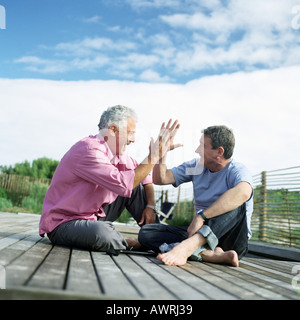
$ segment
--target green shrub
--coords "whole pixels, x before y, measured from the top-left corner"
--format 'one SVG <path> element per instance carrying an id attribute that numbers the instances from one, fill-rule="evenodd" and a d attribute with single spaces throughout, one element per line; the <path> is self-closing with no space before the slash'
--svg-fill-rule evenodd
<path id="1" fill-rule="evenodd" d="M 6 209 L 13 206 L 12 202 L 9 200 L 5 198 L 0 197 L 0 210 L 4 211 Z"/>
<path id="2" fill-rule="evenodd" d="M 22 207 L 23 207 L 30 210 L 34 213 L 41 213 L 42 211 L 44 198 L 47 191 L 49 187 L 48 185 L 37 182 L 38 183 L 34 183 L 29 195 L 29 196 L 24 197 L 22 201 Z"/>
<path id="3" fill-rule="evenodd" d="M 0 188 L 0 198 L 8 199 L 6 190 L 2 188 Z"/>
<path id="4" fill-rule="evenodd" d="M 124 209 L 124 210 L 120 216 L 116 221 L 117 222 L 124 223 L 128 223 L 129 219 L 130 219 L 131 215 L 127 210 L 128 209 Z"/>

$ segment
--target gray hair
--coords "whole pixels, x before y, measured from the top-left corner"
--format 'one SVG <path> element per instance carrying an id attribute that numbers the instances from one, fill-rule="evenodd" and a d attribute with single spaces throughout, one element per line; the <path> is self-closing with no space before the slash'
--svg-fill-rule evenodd
<path id="1" fill-rule="evenodd" d="M 134 110 L 130 108 L 121 105 L 118 105 L 110 107 L 107 110 L 102 113 L 99 124 L 98 125 L 99 130 L 103 129 L 108 128 L 113 124 L 117 125 L 118 127 L 122 127 L 125 125 L 128 118 L 133 118 L 136 122 L 137 120 L 137 116 Z"/>

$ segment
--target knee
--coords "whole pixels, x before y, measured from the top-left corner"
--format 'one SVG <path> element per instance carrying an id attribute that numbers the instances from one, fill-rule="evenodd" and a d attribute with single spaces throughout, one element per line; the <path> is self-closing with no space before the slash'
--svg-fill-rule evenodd
<path id="1" fill-rule="evenodd" d="M 138 240 L 143 246 L 147 247 L 151 246 L 157 237 L 157 232 L 160 226 L 161 225 L 155 224 L 149 224 L 141 227 L 141 228 L 138 235 Z"/>
<path id="2" fill-rule="evenodd" d="M 95 230 L 94 231 L 94 244 L 92 250 L 95 251 L 106 251 L 110 249 L 115 249 L 117 250 L 122 249 L 126 249 L 126 241 L 122 235 L 117 231 L 114 229 L 112 225 L 108 223 L 102 223 L 97 225 Z"/>

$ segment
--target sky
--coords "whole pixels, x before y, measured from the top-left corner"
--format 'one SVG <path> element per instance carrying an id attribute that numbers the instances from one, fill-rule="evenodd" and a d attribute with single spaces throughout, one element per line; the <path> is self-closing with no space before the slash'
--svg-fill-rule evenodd
<path id="1" fill-rule="evenodd" d="M 96 133 L 101 113 L 109 106 L 120 104 L 135 108 L 139 118 L 135 143 L 126 150 L 140 162 L 147 156 L 150 137 L 156 137 L 162 122 L 171 118 L 180 120 L 181 125 L 176 140 L 185 146 L 169 153 L 167 165 L 171 167 L 193 158 L 203 129 L 208 126 L 224 124 L 232 129 L 236 137 L 235 159 L 244 163 L 254 175 L 264 170 L 273 170 L 300 165 L 299 129 L 300 83 L 300 0 L 113 0 L 0 0 L 0 165 L 12 165 L 26 160 L 30 161 L 44 156 L 59 160 L 72 145 L 83 137 Z"/>

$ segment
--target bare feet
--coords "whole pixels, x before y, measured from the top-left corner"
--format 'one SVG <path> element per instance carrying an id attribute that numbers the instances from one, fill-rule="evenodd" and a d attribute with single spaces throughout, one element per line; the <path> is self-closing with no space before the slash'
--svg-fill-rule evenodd
<path id="1" fill-rule="evenodd" d="M 203 251 L 201 254 L 203 261 L 208 262 L 214 263 L 231 265 L 235 267 L 239 267 L 239 262 L 237 253 L 233 250 L 231 250 L 224 252 L 220 247 L 216 247 L 215 251 L 209 250 Z M 187 261 L 188 257 L 190 256 L 187 252 L 186 247 L 181 243 L 168 252 L 163 254 L 159 253 L 157 259 L 162 261 L 165 265 L 179 266 L 184 265 Z"/>

